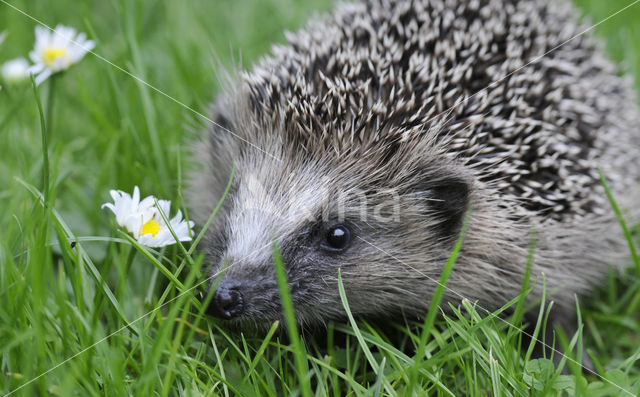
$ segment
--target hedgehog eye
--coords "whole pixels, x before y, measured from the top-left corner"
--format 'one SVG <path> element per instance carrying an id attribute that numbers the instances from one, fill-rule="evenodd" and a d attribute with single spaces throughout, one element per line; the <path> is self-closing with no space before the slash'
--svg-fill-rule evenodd
<path id="1" fill-rule="evenodd" d="M 331 251 L 342 251 L 346 249 L 349 245 L 351 238 L 351 231 L 346 226 L 342 225 L 337 225 L 329 228 L 325 237 L 325 241 L 323 243 L 323 248 L 327 249 Z"/>

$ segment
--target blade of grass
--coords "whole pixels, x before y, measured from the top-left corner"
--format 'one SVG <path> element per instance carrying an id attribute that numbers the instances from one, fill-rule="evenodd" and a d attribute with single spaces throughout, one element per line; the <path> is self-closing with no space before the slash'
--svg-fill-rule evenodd
<path id="1" fill-rule="evenodd" d="M 275 321 L 270 328 L 260 345 L 243 379 L 243 382 L 246 382 L 250 375 L 252 375 L 259 361 L 262 357 L 268 345 L 279 326 L 279 322 Z"/>
<path id="2" fill-rule="evenodd" d="M 41 128 L 42 157 L 43 159 L 43 191 L 45 207 L 46 209 L 48 207 L 49 191 L 49 159 L 48 152 L 47 131 L 47 127 L 38 88 L 35 82 L 35 78 L 32 74 L 30 77 L 39 115 Z"/>
<path id="3" fill-rule="evenodd" d="M 375 359 L 364 339 L 350 309 L 346 295 L 346 292 L 342 280 L 341 273 L 341 269 L 338 269 L 338 285 L 340 297 L 344 308 L 349 320 L 351 327 L 363 353 L 377 377 L 380 371 L 380 366 Z M 385 390 L 391 395 L 396 395 L 394 390 L 385 378 L 384 379 Z"/>
<path id="4" fill-rule="evenodd" d="M 440 304 L 444 295 L 445 290 L 448 279 L 452 271 L 463 244 L 464 238 L 470 219 L 472 209 L 468 208 L 458 238 L 450 255 L 443 269 L 436 289 L 429 305 L 429 309 L 422 328 L 420 340 L 416 352 L 415 364 L 412 368 L 410 377 L 411 389 L 410 394 L 412 394 L 417 381 L 418 368 L 420 368 L 425 352 L 427 341 L 439 310 Z"/>
<path id="5" fill-rule="evenodd" d="M 616 202 L 603 174 L 601 170 L 599 170 L 600 177 L 601 183 L 604 189 L 608 199 L 617 218 L 623 231 L 625 237 L 627 241 L 628 245 L 635 268 L 637 277 L 640 277 L 640 258 L 637 252 L 635 243 L 632 235 L 622 214 L 622 212 Z"/>
<path id="6" fill-rule="evenodd" d="M 529 249 L 519 297 L 511 322 L 513 326 L 509 328 L 508 335 L 508 339 L 512 338 L 515 333 L 521 334 L 520 330 L 524 313 L 526 298 L 530 291 L 532 290 L 533 286 L 530 286 L 530 280 L 531 270 L 534 258 L 534 252 L 536 241 L 536 234 L 533 233 L 530 240 Z"/>
<path id="7" fill-rule="evenodd" d="M 127 233 L 121 230 L 117 231 L 134 247 L 157 268 L 165 275 L 173 285 L 177 288 L 179 292 L 185 291 L 185 287 L 183 283 L 177 279 L 177 277 L 168 269 L 154 256 L 144 247 L 141 245 L 132 237 Z"/>
<path id="8" fill-rule="evenodd" d="M 138 335 L 138 331 L 130 325 L 119 302 L 96 267 L 87 253 L 82 246 L 82 244 L 76 243 L 75 247 L 78 251 L 79 256 L 89 271 L 95 282 L 101 287 L 102 291 L 111 303 L 120 318 L 134 334 Z M 51 209 L 54 218 L 61 228 L 68 243 L 71 241 L 78 241 L 74 236 L 71 230 L 61 216 L 55 209 Z M 27 188 L 40 202 L 44 207 L 44 196 L 34 186 L 18 178 L 14 179 Z"/>
<path id="9" fill-rule="evenodd" d="M 490 346 L 489 355 L 489 360 L 491 380 L 493 396 L 501 396 L 503 395 L 501 391 L 500 382 L 500 377 L 498 368 L 498 364 L 497 360 L 493 358 L 493 350 Z"/>
<path id="10" fill-rule="evenodd" d="M 288 282 L 281 255 L 275 240 L 273 241 L 273 251 L 276 275 L 281 301 L 290 341 L 293 346 L 294 354 L 294 358 L 300 391 L 304 397 L 311 397 L 311 391 L 309 383 L 307 379 L 308 367 L 306 356 L 306 351 L 300 339 L 298 331 L 296 319 L 289 289 Z"/>
<path id="11" fill-rule="evenodd" d="M 386 361 L 387 360 L 384 356 L 380 364 L 380 365 L 375 382 L 372 389 L 372 397 L 379 397 L 381 394 L 381 387 L 383 383 L 384 375 L 384 369 Z"/>

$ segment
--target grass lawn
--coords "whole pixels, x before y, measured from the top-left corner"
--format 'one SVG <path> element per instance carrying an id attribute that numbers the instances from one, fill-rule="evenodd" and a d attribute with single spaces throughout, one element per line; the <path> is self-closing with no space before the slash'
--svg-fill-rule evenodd
<path id="1" fill-rule="evenodd" d="M 114 187 L 130 192 L 138 184 L 144 195 L 153 194 L 179 204 L 189 158 L 188 145 L 207 125 L 191 108 L 206 115 L 208 104 L 219 90 L 216 70 L 238 64 L 246 67 L 284 38 L 283 30 L 299 27 L 308 17 L 331 7 L 327 0 L 304 2 L 291 0 L 141 1 L 15 0 L 10 4 L 52 27 L 60 23 L 88 33 L 102 59 L 89 55 L 67 72 L 43 83 L 38 89 L 49 129 L 43 135 L 36 97 L 30 84 L 3 85 L 0 95 L 0 371 L 0 395 L 142 395 L 350 395 L 555 395 L 624 396 L 640 394 L 640 278 L 632 266 L 625 274 L 611 274 L 589 300 L 581 302 L 584 329 L 574 337 L 560 335 L 554 345 L 563 352 L 571 343 L 579 355 L 589 355 L 597 374 L 585 374 L 570 360 L 554 361 L 532 357 L 529 345 L 515 328 L 523 325 L 517 314 L 504 321 L 467 303 L 453 309 L 454 314 L 435 316 L 435 326 L 399 325 L 393 341 L 377 328 L 363 323 L 331 324 L 327 333 L 329 349 L 319 347 L 309 338 L 305 344 L 281 340 L 283 324 L 275 324 L 265 338 L 231 333 L 205 315 L 193 288 L 203 277 L 200 257 L 175 246 L 154 250 L 146 257 L 117 228 L 110 212 L 100 209 Z M 640 2 L 597 27 L 596 33 L 606 41 L 609 53 L 640 81 Z M 0 1 L 0 30 L 8 33 L 0 49 L 0 62 L 28 54 L 33 46 L 36 21 Z M 628 4 L 632 0 L 576 0 L 587 16 L 596 23 Z M 48 191 L 42 182 L 44 174 L 50 175 Z"/>

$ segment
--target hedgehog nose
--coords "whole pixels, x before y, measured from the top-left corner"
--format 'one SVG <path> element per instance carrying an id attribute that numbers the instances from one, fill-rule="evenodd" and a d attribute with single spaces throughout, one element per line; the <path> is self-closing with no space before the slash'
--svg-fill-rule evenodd
<path id="1" fill-rule="evenodd" d="M 244 306 L 244 301 L 242 293 L 240 290 L 240 285 L 236 283 L 223 281 L 219 285 L 212 298 L 207 310 L 208 313 L 213 316 L 229 320 L 238 316 L 243 312 Z"/>

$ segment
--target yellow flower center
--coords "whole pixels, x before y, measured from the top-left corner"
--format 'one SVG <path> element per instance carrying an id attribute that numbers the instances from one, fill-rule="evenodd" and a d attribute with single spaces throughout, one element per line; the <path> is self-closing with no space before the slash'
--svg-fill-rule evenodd
<path id="1" fill-rule="evenodd" d="M 67 49 L 58 47 L 52 47 L 46 49 L 43 54 L 43 59 L 46 65 L 51 66 L 57 59 L 61 57 L 66 56 L 67 52 Z"/>
<path id="2" fill-rule="evenodd" d="M 150 234 L 154 237 L 156 236 L 161 229 L 161 225 L 156 221 L 152 218 L 142 226 L 142 230 L 141 235 Z"/>

